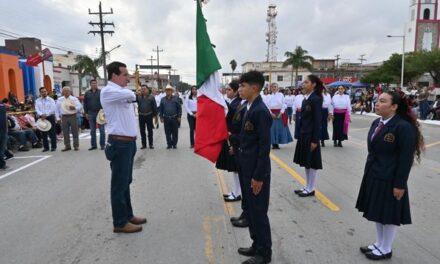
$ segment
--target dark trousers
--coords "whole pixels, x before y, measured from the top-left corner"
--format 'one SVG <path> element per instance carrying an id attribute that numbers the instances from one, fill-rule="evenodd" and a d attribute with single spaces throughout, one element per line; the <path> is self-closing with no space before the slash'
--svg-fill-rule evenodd
<path id="1" fill-rule="evenodd" d="M 191 146 L 194 146 L 194 135 L 196 127 L 196 117 L 188 114 L 187 117 L 190 130 L 190 142 Z"/>
<path id="2" fill-rule="evenodd" d="M 90 112 L 89 110 L 88 116 L 88 120 L 90 128 L 91 142 L 91 146 L 93 147 L 97 147 L 96 130 L 97 123 L 96 125 L 97 112 Z M 105 125 L 97 125 L 99 126 L 100 138 L 100 146 L 103 147 L 105 146 Z"/>
<path id="3" fill-rule="evenodd" d="M 236 163 L 238 166 L 238 173 L 239 177 L 240 185 L 241 190 L 243 190 L 248 187 L 249 186 L 245 186 L 244 181 L 243 175 L 240 168 L 239 157 L 239 155 L 237 154 L 235 155 L 234 155 L 236 162 Z M 242 197 L 241 204 L 242 214 L 248 221 L 248 222 L 250 221 L 249 218 L 247 206 L 247 197 L 243 194 Z M 238 153 L 238 146 L 234 146 L 234 152 L 237 153 Z M 244 193 L 243 191 L 241 192 Z"/>
<path id="4" fill-rule="evenodd" d="M 56 149 L 57 145 L 56 135 L 55 131 L 56 127 L 55 117 L 56 116 L 52 115 L 46 118 L 51 124 L 52 125 L 50 130 L 46 132 L 41 132 L 43 141 L 43 145 L 44 149 L 49 149 L 49 144 L 48 137 L 50 138 L 51 148 L 52 150 Z"/>
<path id="5" fill-rule="evenodd" d="M 0 131 L 0 168 L 3 168 L 5 166 L 6 162 L 4 160 L 4 154 L 6 149 L 6 145 L 8 136 L 6 130 L 2 131 Z"/>
<path id="6" fill-rule="evenodd" d="M 26 130 L 14 131 L 8 131 L 8 133 L 9 135 L 14 137 L 15 138 L 19 141 L 20 146 L 26 146 L 28 141 L 32 143 L 32 145 L 38 142 L 38 140 L 35 134 L 32 130 L 28 129 L 24 129 Z"/>
<path id="7" fill-rule="evenodd" d="M 148 135 L 148 140 L 149 146 L 153 146 L 153 114 L 145 115 L 139 114 L 139 124 L 141 139 L 142 146 L 146 146 L 146 134 L 145 130 L 147 127 Z"/>
<path id="8" fill-rule="evenodd" d="M 72 132 L 73 142 L 74 147 L 77 148 L 79 147 L 79 134 L 78 121 L 75 113 L 70 115 L 63 115 L 62 118 L 62 128 L 65 148 L 71 148 L 70 137 L 70 132 Z"/>
<path id="9" fill-rule="evenodd" d="M 167 144 L 168 147 L 175 146 L 177 145 L 178 139 L 178 122 L 177 117 L 164 117 L 164 128 L 166 136 Z"/>
<path id="10" fill-rule="evenodd" d="M 134 158 L 136 151 L 136 141 L 116 141 L 109 139 L 105 149 L 106 158 L 110 161 L 111 173 L 111 202 L 113 221 L 114 227 L 123 227 L 133 216 L 133 212 L 130 195 L 130 185 L 132 181 L 132 177 Z"/>
<path id="11" fill-rule="evenodd" d="M 266 181 L 264 181 L 262 189 L 258 195 L 254 195 L 251 188 L 251 178 L 244 176 L 243 178 L 245 187 L 241 190 L 246 200 L 247 209 L 248 209 L 249 230 L 251 238 L 253 241 L 252 247 L 256 249 L 258 255 L 260 255 L 266 258 L 270 258 L 272 254 L 272 250 L 271 249 L 272 245 L 270 225 L 268 215 L 267 215 L 269 206 L 270 188 L 270 178 Z"/>

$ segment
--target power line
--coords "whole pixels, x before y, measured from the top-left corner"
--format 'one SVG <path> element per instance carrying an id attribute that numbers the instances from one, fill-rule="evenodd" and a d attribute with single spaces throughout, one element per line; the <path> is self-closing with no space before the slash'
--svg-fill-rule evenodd
<path id="1" fill-rule="evenodd" d="M 92 31 L 87 32 L 90 34 L 90 33 L 94 35 L 95 37 L 95 34 L 99 34 L 101 38 L 102 54 L 104 72 L 104 76 L 105 84 L 107 83 L 106 59 L 106 57 L 104 37 L 105 34 L 109 34 L 111 35 L 115 32 L 111 30 L 104 30 L 105 26 L 113 26 L 114 29 L 114 23 L 103 22 L 103 15 L 112 14 L 113 14 L 113 10 L 111 7 L 110 12 L 103 12 L 101 2 L 99 2 L 99 12 L 91 12 L 89 8 L 89 15 L 99 15 L 99 22 L 91 22 L 90 20 L 89 24 L 94 27 L 94 26 L 98 26 L 100 30 Z"/>

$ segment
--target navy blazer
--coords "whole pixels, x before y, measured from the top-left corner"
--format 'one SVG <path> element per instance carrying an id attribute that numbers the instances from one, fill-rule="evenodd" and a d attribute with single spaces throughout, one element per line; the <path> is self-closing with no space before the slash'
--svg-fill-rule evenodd
<path id="1" fill-rule="evenodd" d="M 0 103 L 0 133 L 4 134 L 7 130 L 8 126 L 7 125 L 7 123 L 6 106 L 2 103 Z"/>
<path id="2" fill-rule="evenodd" d="M 270 152 L 271 140 L 270 131 L 272 123 L 272 118 L 268 109 L 262 100 L 261 96 L 258 96 L 253 102 L 250 107 L 250 109 L 245 112 L 240 135 L 240 147 L 239 156 L 240 166 L 243 177 L 249 179 L 251 178 L 258 181 L 266 181 L 270 179 L 271 166 L 270 161 Z"/>
<path id="3" fill-rule="evenodd" d="M 315 92 L 312 92 L 307 100 L 303 100 L 301 111 L 301 117 L 300 134 L 311 134 L 312 138 L 311 142 L 318 144 L 320 139 L 321 130 L 322 108 L 322 104 L 323 100 L 322 96 L 317 95 Z"/>
<path id="4" fill-rule="evenodd" d="M 406 189 L 408 177 L 414 160 L 416 141 L 416 129 L 408 122 L 396 115 L 382 128 L 382 130 L 371 140 L 373 134 L 380 121 L 380 118 L 374 121 L 368 133 L 368 155 L 363 177 L 371 177 L 392 182 L 393 188 Z"/>

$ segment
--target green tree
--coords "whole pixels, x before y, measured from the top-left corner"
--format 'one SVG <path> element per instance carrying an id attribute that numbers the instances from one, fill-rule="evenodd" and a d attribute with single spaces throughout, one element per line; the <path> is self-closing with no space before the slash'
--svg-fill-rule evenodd
<path id="1" fill-rule="evenodd" d="M 313 67 L 311 62 L 315 59 L 312 56 L 308 55 L 308 51 L 303 49 L 301 46 L 297 46 L 293 52 L 287 51 L 286 50 L 285 55 L 287 58 L 283 63 L 282 67 L 285 67 L 292 66 L 291 79 L 291 87 L 293 87 L 293 74 L 295 71 L 295 87 L 297 86 L 298 72 L 299 68 L 305 68 L 311 71 L 312 71 Z"/>
<path id="2" fill-rule="evenodd" d="M 72 66 L 74 70 L 78 71 L 79 75 L 79 84 L 80 94 L 81 96 L 82 88 L 82 82 L 81 80 L 87 75 L 89 75 L 95 78 L 99 77 L 99 74 L 97 70 L 97 67 L 93 59 L 86 55 L 79 55 L 75 58 L 76 64 Z"/>
<path id="3" fill-rule="evenodd" d="M 415 53 L 415 57 L 413 61 L 413 67 L 420 69 L 423 73 L 429 73 L 432 78 L 433 78 L 434 82 L 434 83 L 438 88 L 440 85 L 440 49 L 435 49 L 431 51 L 427 51 L 417 52 Z"/>

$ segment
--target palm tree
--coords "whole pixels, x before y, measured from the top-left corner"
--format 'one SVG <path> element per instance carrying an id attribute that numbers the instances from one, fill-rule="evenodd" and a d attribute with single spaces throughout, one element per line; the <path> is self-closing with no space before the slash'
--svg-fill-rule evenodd
<path id="1" fill-rule="evenodd" d="M 234 77 L 234 73 L 237 66 L 237 61 L 236 63 L 235 59 L 234 59 L 230 61 L 231 68 L 232 70 L 232 80 Z"/>
<path id="2" fill-rule="evenodd" d="M 97 70 L 97 66 L 95 61 L 86 55 L 78 55 L 75 59 L 76 63 L 77 64 L 73 65 L 73 69 L 78 71 L 79 75 L 79 84 L 80 94 L 81 96 L 82 86 L 82 81 L 81 83 L 82 78 L 86 76 L 86 75 L 90 75 L 94 78 L 99 77 L 99 74 Z"/>
<path id="3" fill-rule="evenodd" d="M 295 88 L 297 85 L 298 73 L 298 69 L 301 68 L 305 68 L 311 71 L 312 71 L 313 67 L 311 63 L 314 59 L 312 56 L 308 55 L 308 51 L 303 49 L 301 46 L 297 46 L 293 52 L 285 51 L 285 55 L 287 58 L 283 63 L 282 67 L 292 66 L 292 70 L 291 85 L 293 88 L 293 74 L 295 70 Z"/>

